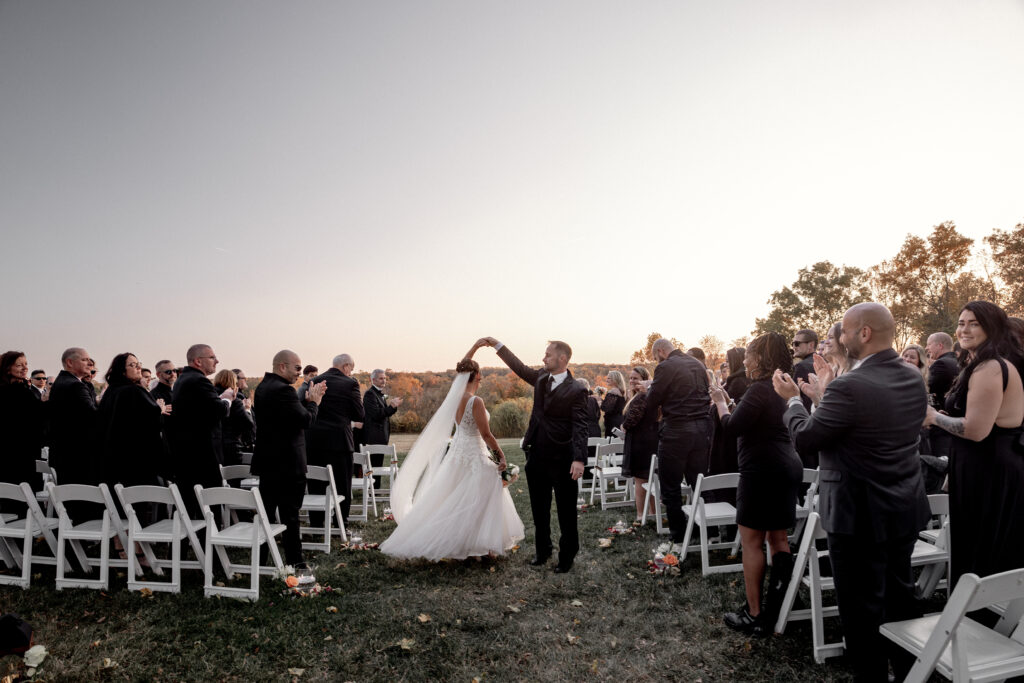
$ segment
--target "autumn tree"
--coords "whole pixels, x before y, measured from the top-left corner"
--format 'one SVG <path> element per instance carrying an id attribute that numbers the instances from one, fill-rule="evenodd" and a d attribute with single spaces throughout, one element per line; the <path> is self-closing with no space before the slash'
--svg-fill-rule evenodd
<path id="1" fill-rule="evenodd" d="M 803 328 L 815 330 L 822 336 L 829 326 L 838 320 L 849 307 L 857 303 L 870 300 L 871 296 L 866 272 L 858 268 L 849 266 L 836 266 L 827 260 L 799 270 L 797 280 L 791 285 L 773 293 L 768 302 L 771 308 L 766 318 L 756 318 L 754 334 L 758 335 L 770 332 L 777 332 L 788 337 Z"/>
<path id="2" fill-rule="evenodd" d="M 996 273 L 1005 285 L 1002 298 L 1002 304 L 1009 314 L 1020 316 L 1024 315 L 1024 222 L 1017 224 L 1013 230 L 1007 231 L 997 229 L 985 239 L 991 250 L 991 255 L 996 267 Z"/>
<path id="3" fill-rule="evenodd" d="M 720 364 L 725 360 L 724 344 L 720 339 L 713 335 L 706 335 L 701 337 L 697 345 L 705 352 L 705 362 L 706 366 L 712 369 L 717 369 Z"/>
<path id="4" fill-rule="evenodd" d="M 663 336 L 657 332 L 653 332 L 647 336 L 646 344 L 643 348 L 633 352 L 630 362 L 631 365 L 644 365 L 649 366 L 655 364 L 657 361 L 654 356 L 652 350 L 653 344 Z M 676 348 L 685 351 L 684 344 L 673 337 L 669 339 Z"/>

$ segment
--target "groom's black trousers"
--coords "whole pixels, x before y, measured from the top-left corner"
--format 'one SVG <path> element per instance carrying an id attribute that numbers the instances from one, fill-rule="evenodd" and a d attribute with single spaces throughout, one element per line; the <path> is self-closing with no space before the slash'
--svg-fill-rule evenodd
<path id="1" fill-rule="evenodd" d="M 572 563 L 579 549 L 579 537 L 577 527 L 577 505 L 578 486 L 569 473 L 573 459 L 566 457 L 547 457 L 541 452 L 531 452 L 526 463 L 526 473 L 532 513 L 535 526 L 535 546 L 538 557 L 548 557 L 552 552 L 553 546 L 551 536 L 551 501 L 553 492 L 561 535 L 559 541 L 559 563 L 564 565 Z"/>

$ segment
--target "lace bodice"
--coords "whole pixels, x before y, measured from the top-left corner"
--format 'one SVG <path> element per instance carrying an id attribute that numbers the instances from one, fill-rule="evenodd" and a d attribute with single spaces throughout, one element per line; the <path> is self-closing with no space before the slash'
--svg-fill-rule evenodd
<path id="1" fill-rule="evenodd" d="M 482 465 L 488 465 L 496 468 L 489 456 L 489 450 L 481 435 L 473 414 L 473 401 L 482 400 L 474 396 L 467 403 L 461 420 L 458 424 L 449 455 L 464 462 L 464 465 L 471 467 Z M 489 421 L 489 413 L 487 415 Z"/>

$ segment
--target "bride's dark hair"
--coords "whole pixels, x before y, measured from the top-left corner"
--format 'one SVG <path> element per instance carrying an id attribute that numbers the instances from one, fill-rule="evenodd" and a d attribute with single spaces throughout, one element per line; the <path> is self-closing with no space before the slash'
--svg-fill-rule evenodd
<path id="1" fill-rule="evenodd" d="M 473 382 L 480 373 L 480 368 L 478 363 L 471 359 L 461 359 L 456 366 L 456 371 L 460 373 L 466 372 L 470 373 L 469 382 Z"/>

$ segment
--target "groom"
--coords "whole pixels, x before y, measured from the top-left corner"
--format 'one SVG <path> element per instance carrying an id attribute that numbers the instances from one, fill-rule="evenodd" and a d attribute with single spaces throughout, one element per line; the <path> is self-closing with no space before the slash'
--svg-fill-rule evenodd
<path id="1" fill-rule="evenodd" d="M 526 472 L 535 531 L 536 555 L 530 564 L 534 566 L 545 565 L 553 551 L 550 527 L 551 498 L 553 490 L 561 533 L 558 562 L 554 573 L 569 572 L 579 548 L 577 524 L 577 480 L 582 476 L 587 455 L 588 428 L 587 421 L 587 392 L 573 378 L 567 368 L 572 352 L 568 344 L 560 341 L 549 342 L 543 358 L 543 369 L 536 370 L 526 366 L 504 345 L 492 337 L 485 337 L 476 342 L 474 349 L 484 346 L 494 347 L 502 361 L 523 380 L 534 386 L 534 403 L 523 445 L 527 457 Z"/>

